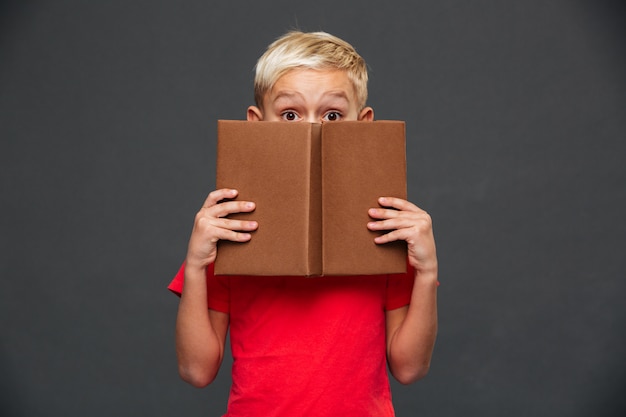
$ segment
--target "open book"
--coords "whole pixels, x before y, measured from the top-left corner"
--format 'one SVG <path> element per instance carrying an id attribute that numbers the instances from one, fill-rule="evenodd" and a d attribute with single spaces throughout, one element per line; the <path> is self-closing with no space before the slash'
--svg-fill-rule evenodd
<path id="1" fill-rule="evenodd" d="M 406 197 L 405 123 L 400 121 L 304 123 L 228 121 L 221 119 L 218 123 L 217 188 L 233 188 L 239 190 L 238 200 L 255 202 L 256 210 L 250 213 L 240 213 L 229 217 L 257 221 L 259 226 L 248 243 L 219 241 L 214 273 L 221 275 L 286 275 L 291 276 L 362 275 L 406 272 L 406 242 L 377 245 L 373 239 L 380 233 L 367 230 L 368 208 L 379 207 L 378 196 Z"/>

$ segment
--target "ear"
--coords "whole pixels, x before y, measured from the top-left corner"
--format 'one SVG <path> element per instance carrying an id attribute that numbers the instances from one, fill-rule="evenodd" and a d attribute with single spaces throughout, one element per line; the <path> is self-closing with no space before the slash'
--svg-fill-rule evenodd
<path id="1" fill-rule="evenodd" d="M 254 106 L 249 106 L 247 110 L 247 121 L 261 121 L 263 120 L 263 116 L 261 111 L 258 107 Z"/>
<path id="2" fill-rule="evenodd" d="M 373 108 L 369 107 L 365 107 L 360 113 L 358 119 L 360 121 L 373 121 L 374 119 L 374 112 Z"/>

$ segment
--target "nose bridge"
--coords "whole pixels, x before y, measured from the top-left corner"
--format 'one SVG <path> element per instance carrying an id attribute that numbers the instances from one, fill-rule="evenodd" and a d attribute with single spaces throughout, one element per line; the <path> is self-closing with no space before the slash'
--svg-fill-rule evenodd
<path id="1" fill-rule="evenodd" d="M 308 111 L 305 115 L 304 114 L 303 121 L 311 123 L 319 123 L 320 121 L 316 113 L 312 111 Z"/>

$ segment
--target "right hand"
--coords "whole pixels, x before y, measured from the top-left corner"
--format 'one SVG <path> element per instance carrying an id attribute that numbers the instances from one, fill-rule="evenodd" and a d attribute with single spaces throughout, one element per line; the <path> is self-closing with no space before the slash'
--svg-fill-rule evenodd
<path id="1" fill-rule="evenodd" d="M 229 201 L 238 195 L 238 191 L 231 189 L 218 189 L 209 194 L 202 207 L 196 215 L 194 225 L 188 247 L 186 263 L 187 267 L 193 267 L 204 268 L 215 261 L 217 254 L 217 241 L 226 240 L 237 242 L 245 242 L 251 239 L 251 234 L 247 233 L 257 229 L 258 223 L 254 221 L 248 221 L 234 220 L 226 218 L 229 214 L 244 212 L 252 212 L 255 208 L 255 203 L 246 201 Z"/>

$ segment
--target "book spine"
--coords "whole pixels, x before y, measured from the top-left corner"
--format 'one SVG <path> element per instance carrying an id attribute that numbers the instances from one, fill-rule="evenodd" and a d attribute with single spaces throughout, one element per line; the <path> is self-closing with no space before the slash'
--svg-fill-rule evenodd
<path id="1" fill-rule="evenodd" d="M 323 271 L 322 248 L 322 185 L 321 136 L 321 124 L 311 124 L 310 141 L 310 154 L 308 170 L 310 183 L 309 192 L 308 243 L 308 254 L 310 275 L 322 275 Z"/>

